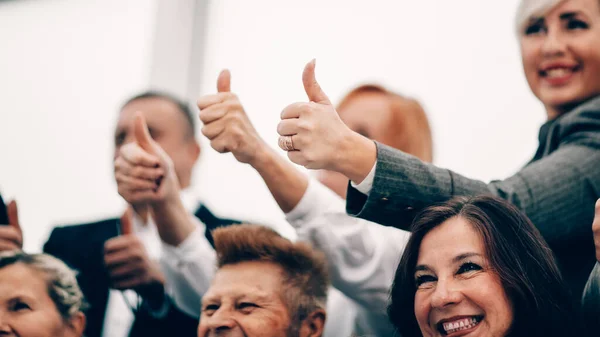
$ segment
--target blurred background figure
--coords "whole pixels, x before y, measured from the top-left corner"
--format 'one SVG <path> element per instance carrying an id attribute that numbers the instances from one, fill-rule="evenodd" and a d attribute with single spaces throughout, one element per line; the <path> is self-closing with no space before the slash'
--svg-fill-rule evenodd
<path id="1" fill-rule="evenodd" d="M 78 285 L 74 271 L 70 269 L 61 261 L 51 256 L 44 254 L 28 254 L 16 251 L 0 252 L 0 335 L 7 336 L 32 337 L 82 337 L 86 322 L 84 312 L 86 305 L 83 294 Z"/>
<path id="2" fill-rule="evenodd" d="M 352 130 L 368 138 L 401 150 L 417 157 L 426 162 L 433 162 L 433 150 L 432 137 L 428 119 L 423 107 L 415 100 L 389 91 L 381 86 L 373 84 L 366 84 L 353 89 L 343 98 L 337 106 L 337 110 L 342 121 Z M 348 185 L 348 178 L 336 171 L 320 171 L 318 175 L 319 181 L 345 199 Z"/>
<path id="3" fill-rule="evenodd" d="M 408 232 L 387 227 L 350 217 L 345 212 L 342 199 L 316 181 L 312 181 L 268 146 L 255 130 L 237 96 L 231 92 L 231 74 L 225 69 L 217 79 L 217 94 L 204 96 L 199 99 L 200 118 L 204 123 L 203 134 L 211 140 L 211 146 L 219 152 L 231 152 L 238 161 L 250 164 L 261 176 L 289 221 L 296 230 L 299 240 L 307 242 L 325 253 L 329 266 L 334 290 L 330 291 L 328 306 L 330 317 L 325 328 L 325 336 L 352 335 L 388 336 L 395 334 L 385 311 L 393 278 L 393 273 L 408 237 Z M 406 151 L 428 161 L 432 159 L 431 134 L 427 117 L 420 105 L 414 100 L 395 94 L 377 85 L 364 85 L 350 91 L 339 106 L 340 116 L 355 132 Z M 320 171 L 319 181 L 344 198 L 343 188 L 347 188 L 348 180 L 343 175 L 329 171 Z"/>
<path id="4" fill-rule="evenodd" d="M 269 337 L 321 337 L 326 319 L 325 307 L 327 300 L 328 277 L 326 263 L 322 255 L 307 245 L 300 243 L 293 243 L 266 227 L 251 225 L 238 225 L 217 229 L 214 233 L 219 268 L 210 288 L 202 300 L 202 313 L 197 337 L 228 336 Z"/>

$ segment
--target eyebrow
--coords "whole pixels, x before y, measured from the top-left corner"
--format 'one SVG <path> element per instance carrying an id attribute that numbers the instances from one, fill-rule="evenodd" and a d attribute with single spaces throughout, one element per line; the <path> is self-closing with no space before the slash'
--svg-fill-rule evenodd
<path id="1" fill-rule="evenodd" d="M 578 14 L 582 14 L 581 13 L 577 11 L 572 11 L 574 12 L 567 12 L 560 15 L 559 17 L 561 20 L 565 20 L 570 19 L 577 16 Z"/>
<path id="2" fill-rule="evenodd" d="M 452 259 L 453 263 L 456 263 L 468 258 L 478 256 L 476 257 L 480 257 L 482 255 L 480 254 L 472 252 L 468 252 L 470 253 L 464 253 L 457 256 Z"/>
<path id="3" fill-rule="evenodd" d="M 478 253 L 473 252 L 469 252 L 467 253 L 463 253 L 458 255 L 452 259 L 452 263 L 457 263 L 463 260 L 473 257 L 481 257 L 482 255 Z M 415 268 L 415 272 L 420 271 L 428 271 L 432 269 L 429 266 L 425 265 L 417 265 Z"/>

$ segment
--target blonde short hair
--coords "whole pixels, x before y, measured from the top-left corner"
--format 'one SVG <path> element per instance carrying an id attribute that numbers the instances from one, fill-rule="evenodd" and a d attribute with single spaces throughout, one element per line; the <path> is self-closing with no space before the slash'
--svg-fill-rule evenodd
<path id="1" fill-rule="evenodd" d="M 64 320 L 67 321 L 74 317 L 78 313 L 86 309 L 87 305 L 84 299 L 84 296 L 78 284 L 76 277 L 76 272 L 71 269 L 62 261 L 48 254 L 30 254 L 19 251 L 5 251 L 0 253 L 0 269 L 12 265 L 20 263 L 43 274 L 47 285 L 48 294 L 55 304 L 58 311 Z"/>
<path id="2" fill-rule="evenodd" d="M 520 4 L 517 10 L 516 19 L 516 30 L 517 36 L 522 35 L 526 25 L 530 18 L 535 17 L 539 17 L 543 16 L 561 3 L 566 0 L 521 0 Z"/>

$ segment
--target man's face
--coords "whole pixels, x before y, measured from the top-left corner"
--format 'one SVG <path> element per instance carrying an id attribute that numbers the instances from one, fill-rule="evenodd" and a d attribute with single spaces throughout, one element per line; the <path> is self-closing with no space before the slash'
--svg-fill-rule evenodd
<path id="1" fill-rule="evenodd" d="M 190 133 L 190 129 L 185 117 L 174 103 L 161 98 L 142 98 L 129 103 L 120 112 L 115 132 L 115 137 L 114 141 L 115 147 L 114 158 L 116 159 L 119 150 L 121 146 L 134 140 L 133 129 L 134 113 L 139 110 L 143 115 L 146 121 L 151 136 L 172 159 L 179 182 L 182 188 L 189 186 L 193 167 L 199 155 L 200 148 L 198 144 Z"/>
<path id="2" fill-rule="evenodd" d="M 198 337 L 280 337 L 289 335 L 291 321 L 289 312 L 283 298 L 283 271 L 281 267 L 271 262 L 252 261 L 223 266 L 217 271 L 210 288 L 202 299 L 202 310 L 198 332 Z"/>

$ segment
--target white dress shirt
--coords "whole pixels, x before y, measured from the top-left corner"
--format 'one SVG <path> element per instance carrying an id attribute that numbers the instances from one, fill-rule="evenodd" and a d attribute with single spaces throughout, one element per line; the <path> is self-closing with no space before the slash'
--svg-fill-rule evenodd
<path id="1" fill-rule="evenodd" d="M 327 320 L 326 324 L 332 324 L 338 327 L 326 330 L 335 332 L 331 336 L 340 336 L 334 331 L 347 331 L 347 324 L 353 324 L 354 334 L 365 335 L 386 336 L 392 329 L 386 314 L 389 295 L 396 269 L 410 234 L 406 231 L 380 225 L 348 215 L 345 211 L 345 201 L 326 187 L 314 180 L 310 180 L 307 190 L 298 205 L 290 212 L 286 214 L 287 219 L 297 231 L 298 240 L 307 242 L 324 252 L 328 261 L 332 285 L 356 303 L 356 318 L 349 320 Z M 328 303 L 328 307 L 341 307 L 335 303 Z"/>
<path id="2" fill-rule="evenodd" d="M 196 218 L 194 213 L 199 203 L 190 190 L 185 190 L 180 193 L 182 201 L 192 220 L 196 223 L 197 227 L 179 246 L 175 247 L 162 242 L 155 224 L 150 217 L 146 225 L 136 213 L 133 219 L 133 231 L 142 241 L 151 259 L 158 261 L 166 280 L 166 291 L 171 300 L 180 310 L 193 317 L 199 317 L 200 313 L 201 296 L 206 292 L 216 271 L 216 253 L 205 236 L 205 225 Z M 121 291 L 110 289 L 103 329 L 103 337 L 127 337 L 133 324 L 134 316 L 129 305 L 136 306 L 138 299 L 137 295 L 133 290 Z M 150 312 L 150 314 L 160 318 L 166 315 L 171 304 L 167 300 L 164 306 L 157 311 Z"/>

